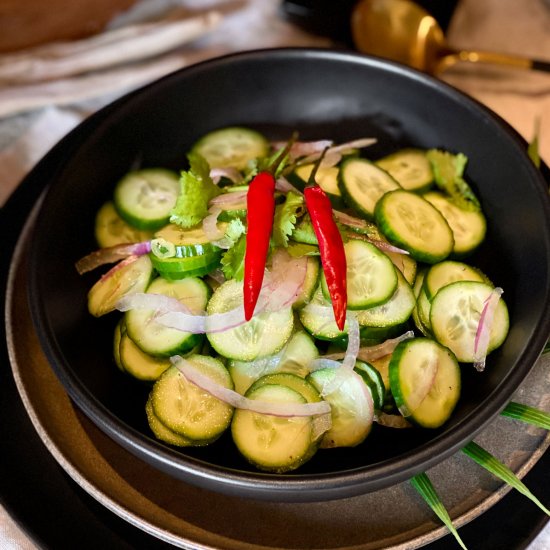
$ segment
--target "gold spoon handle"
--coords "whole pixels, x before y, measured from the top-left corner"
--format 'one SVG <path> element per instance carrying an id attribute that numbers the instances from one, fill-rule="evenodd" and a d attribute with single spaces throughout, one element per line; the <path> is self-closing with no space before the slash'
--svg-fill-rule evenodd
<path id="1" fill-rule="evenodd" d="M 440 72 L 448 68 L 458 62 L 482 63 L 504 65 L 515 68 L 540 71 L 545 72 L 550 72 L 550 62 L 546 61 L 526 58 L 518 56 L 490 52 L 466 50 L 458 50 L 445 53 L 437 63 L 436 72 Z"/>

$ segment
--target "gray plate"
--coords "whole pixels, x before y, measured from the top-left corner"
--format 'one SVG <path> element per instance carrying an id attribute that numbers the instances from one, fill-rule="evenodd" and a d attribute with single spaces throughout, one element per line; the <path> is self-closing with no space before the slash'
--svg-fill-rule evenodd
<path id="1" fill-rule="evenodd" d="M 28 236 L 33 222 L 29 221 L 18 243 L 10 273 L 7 298 L 7 338 L 12 369 L 25 407 L 40 437 L 54 457 L 73 480 L 108 509 L 145 532 L 176 546 L 188 548 L 259 549 L 409 549 L 421 547 L 445 535 L 446 531 L 407 482 L 359 497 L 321 503 L 277 503 L 241 499 L 214 493 L 188 485 L 162 473 L 129 453 L 100 431 L 74 407 L 50 367 L 43 353 L 29 316 L 26 289 L 26 265 Z M 463 525 L 481 514 L 503 497 L 509 490 L 459 452 L 428 472 L 457 526 Z M 550 436 L 544 431 L 504 418 L 498 418 L 475 440 L 522 476 L 529 471 L 550 445 Z M 514 397 L 515 401 L 548 410 L 550 406 L 550 357 L 539 360 Z"/>

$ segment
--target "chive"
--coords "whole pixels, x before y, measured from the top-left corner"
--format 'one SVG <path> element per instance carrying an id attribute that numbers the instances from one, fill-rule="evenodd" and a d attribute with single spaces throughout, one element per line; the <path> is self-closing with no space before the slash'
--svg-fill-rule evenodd
<path id="1" fill-rule="evenodd" d="M 510 402 L 501 413 L 504 416 L 520 420 L 538 427 L 550 430 L 550 414 L 532 407 L 514 402 Z"/>
<path id="2" fill-rule="evenodd" d="M 488 452 L 474 442 L 471 442 L 462 449 L 463 452 L 488 471 L 505 482 L 535 503 L 543 512 L 550 516 L 550 511 L 538 500 L 518 477 L 506 466 L 500 462 Z"/>
<path id="3" fill-rule="evenodd" d="M 467 549 L 454 526 L 450 517 L 446 509 L 429 478 L 425 473 L 420 473 L 409 480 L 412 485 L 423 498 L 433 511 L 446 526 L 453 535 L 463 550 L 467 550 Z"/>

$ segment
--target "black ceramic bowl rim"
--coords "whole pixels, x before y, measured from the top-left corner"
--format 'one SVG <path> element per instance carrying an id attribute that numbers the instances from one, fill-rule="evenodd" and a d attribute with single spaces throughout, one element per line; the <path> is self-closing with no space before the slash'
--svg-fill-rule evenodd
<path id="1" fill-rule="evenodd" d="M 550 332 L 550 307 L 538 321 L 525 354 L 519 359 L 517 367 L 500 383 L 496 392 L 483 402 L 483 406 L 469 412 L 461 422 L 422 445 L 394 459 L 350 470 L 325 474 L 307 474 L 277 475 L 228 469 L 185 456 L 158 443 L 122 422 L 93 396 L 68 367 L 55 339 L 40 297 L 39 284 L 39 270 L 34 264 L 38 245 L 33 244 L 30 257 L 29 291 L 31 312 L 42 347 L 55 372 L 73 401 L 100 429 L 129 451 L 174 477 L 204 488 L 228 494 L 261 499 L 291 501 L 318 501 L 349 497 L 381 489 L 404 481 L 421 472 L 429 469 L 455 453 L 484 429 L 506 405 L 541 353 Z M 53 184 L 57 175 L 63 170 L 63 161 L 82 145 L 98 125 L 104 122 L 121 107 L 153 89 L 191 72 L 209 71 L 244 60 L 306 57 L 367 66 L 403 75 L 468 105 L 469 109 L 480 112 L 484 118 L 497 122 L 516 148 L 525 151 L 525 143 L 513 128 L 482 105 L 442 82 L 416 71 L 391 62 L 357 54 L 312 48 L 278 48 L 231 54 L 186 68 L 125 96 L 91 116 L 63 139 L 39 164 L 27 177 L 32 179 L 35 173 L 45 174 L 45 166 L 50 174 L 48 183 Z M 546 218 L 550 220 L 550 206 L 544 198 L 545 183 L 541 174 L 533 166 L 532 177 L 540 183 L 541 208 L 545 209 Z M 543 300 L 548 304 L 550 300 L 547 292 Z M 550 235 L 550 221 L 545 234 Z"/>

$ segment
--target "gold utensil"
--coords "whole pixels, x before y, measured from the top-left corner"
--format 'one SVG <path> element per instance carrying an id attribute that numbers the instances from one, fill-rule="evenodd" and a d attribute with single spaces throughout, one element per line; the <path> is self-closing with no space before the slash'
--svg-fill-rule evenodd
<path id="1" fill-rule="evenodd" d="M 351 18 L 351 27 L 354 44 L 359 51 L 400 62 L 434 75 L 438 74 L 460 61 L 476 63 L 498 64 L 520 69 L 527 69 L 550 72 L 550 61 L 535 60 L 512 55 L 481 51 L 453 49 L 447 45 L 443 31 L 435 19 L 421 7 L 410 0 L 360 0 L 354 7 Z"/>

